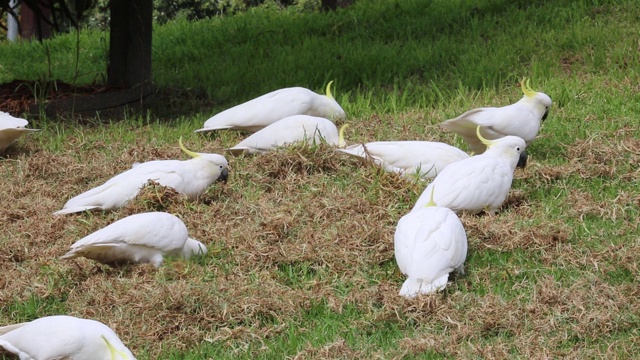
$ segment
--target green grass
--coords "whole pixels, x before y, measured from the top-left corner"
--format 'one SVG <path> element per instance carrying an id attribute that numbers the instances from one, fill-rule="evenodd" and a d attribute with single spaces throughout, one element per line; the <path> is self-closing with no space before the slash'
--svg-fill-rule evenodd
<path id="1" fill-rule="evenodd" d="M 178 20 L 153 29 L 153 78 L 162 91 L 162 101 L 146 113 L 126 112 L 119 119 L 88 118 L 80 125 L 65 117 L 28 119 L 43 132 L 20 140 L 0 162 L 0 171 L 9 189 L 2 194 L 0 268 L 11 276 L 0 281 L 1 295 L 0 325 L 60 313 L 97 318 L 112 325 L 139 358 L 189 359 L 372 358 L 526 358 L 572 356 L 583 358 L 630 358 L 637 354 L 640 319 L 638 294 L 639 138 L 638 6 L 635 1 L 406 1 L 357 1 L 353 6 L 330 13 L 303 13 L 266 6 L 237 15 L 196 22 Z M 517 82 L 523 76 L 532 77 L 532 88 L 548 93 L 555 102 L 538 138 L 528 149 L 532 162 L 526 171 L 518 172 L 512 188 L 518 200 L 494 217 L 462 217 L 470 241 L 465 276 L 454 279 L 443 293 L 409 302 L 396 296 L 402 282 L 393 257 L 392 234 L 398 219 L 411 207 L 424 187 L 342 158 L 336 160 L 323 149 L 291 149 L 256 158 L 231 158 L 232 177 L 226 187 L 214 186 L 203 201 L 169 204 L 209 247 L 210 255 L 189 263 L 170 259 L 161 270 L 139 267 L 111 270 L 80 261 L 77 266 L 56 260 L 72 241 L 125 215 L 121 212 L 52 219 L 50 215 L 71 195 L 98 184 L 137 161 L 180 157 L 176 142 L 181 135 L 189 148 L 215 153 L 235 144 L 243 135 L 230 132 L 201 137 L 190 133 L 216 112 L 280 87 L 305 86 L 320 92 L 328 81 L 336 80 L 336 98 L 348 114 L 348 141 L 435 139 L 466 148 L 460 139 L 433 126 L 474 107 L 506 105 L 520 98 Z M 0 82 L 23 79 L 87 83 L 105 78 L 107 34 L 88 31 L 39 42 L 0 43 Z"/>

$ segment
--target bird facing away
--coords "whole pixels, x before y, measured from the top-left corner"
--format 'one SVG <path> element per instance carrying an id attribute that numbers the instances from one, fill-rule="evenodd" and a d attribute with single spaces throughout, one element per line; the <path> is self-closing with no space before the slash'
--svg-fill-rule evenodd
<path id="1" fill-rule="evenodd" d="M 494 140 L 483 139 L 478 126 L 477 135 L 488 148 L 484 153 L 453 163 L 446 167 L 442 171 L 424 191 L 414 206 L 413 210 L 421 208 L 428 202 L 431 191 L 435 188 L 434 200 L 439 206 L 446 207 L 457 213 L 465 212 L 474 213 L 485 211 L 492 213 L 499 209 L 507 197 L 512 183 L 514 171 L 519 160 L 526 147 L 524 140 L 515 136 L 508 136 Z"/>
<path id="2" fill-rule="evenodd" d="M 36 132 L 41 130 L 39 129 L 32 129 L 26 128 L 28 121 L 24 119 L 14 117 L 7 113 L 0 111 L 0 151 L 4 151 L 8 147 L 14 142 L 21 136 L 27 133 Z"/>
<path id="3" fill-rule="evenodd" d="M 426 179 L 434 178 L 438 174 L 448 165 L 452 163 L 470 157 L 467 153 L 453 146 L 444 143 L 425 141 L 378 141 L 348 146 L 342 149 L 336 149 L 340 152 L 353 156 L 372 161 L 377 165 L 381 167 L 388 172 L 395 172 L 407 177 L 416 174 L 421 178 Z"/>
<path id="4" fill-rule="evenodd" d="M 448 208 L 436 206 L 433 202 L 433 189 L 432 187 L 431 201 L 425 205 L 412 211 L 405 215 L 399 220 L 394 237 L 394 249 L 396 261 L 401 272 L 408 277 L 402 286 L 399 294 L 407 298 L 413 298 L 420 294 L 431 294 L 445 288 L 448 280 L 449 273 L 454 271 L 460 275 L 464 275 L 464 264 L 467 254 L 468 245 L 465 230 L 458 216 Z"/>
<path id="5" fill-rule="evenodd" d="M 542 121 L 546 119 L 553 101 L 547 94 L 530 89 L 529 80 L 521 79 L 521 86 L 524 96 L 516 103 L 502 107 L 489 107 L 473 109 L 455 118 L 443 122 L 440 126 L 459 134 L 469 145 L 471 150 L 476 154 L 484 153 L 486 146 L 476 137 L 476 128 L 481 125 L 481 135 L 487 139 L 492 140 L 511 135 L 520 137 L 529 145 L 537 135 Z"/>
<path id="6" fill-rule="evenodd" d="M 111 328 L 98 321 L 63 315 L 58 315 L 39 318 L 29 322 L 0 327 L 0 348 L 11 354 L 17 355 L 21 360 L 136 360 L 135 356 L 131 352 L 122 342 Z"/>
<path id="7" fill-rule="evenodd" d="M 128 170 L 113 177 L 103 184 L 68 200 L 62 209 L 53 214 L 66 214 L 95 209 L 110 210 L 121 208 L 130 200 L 134 198 L 151 179 L 161 185 L 175 189 L 179 193 L 194 198 L 204 193 L 209 186 L 216 181 L 226 181 L 228 176 L 228 163 L 225 157 L 219 154 L 197 153 L 185 149 L 180 138 L 180 148 L 193 159 L 186 160 L 158 160 L 135 164 Z"/>
<path id="8" fill-rule="evenodd" d="M 79 257 L 89 258 L 112 266 L 131 263 L 150 263 L 157 268 L 162 265 L 164 255 L 189 258 L 195 255 L 203 255 L 207 253 L 206 246 L 198 241 L 188 237 L 188 230 L 182 221 L 174 215 L 164 212 L 149 212 L 132 215 L 117 221 L 75 242 L 68 253 L 62 256 L 61 259 L 73 259 Z"/>
<path id="9" fill-rule="evenodd" d="M 206 121 L 203 128 L 195 131 L 202 132 L 227 129 L 254 132 L 263 128 L 281 119 L 295 115 L 307 115 L 326 118 L 334 121 L 338 120 L 343 121 L 346 116 L 345 112 L 335 100 L 330 89 L 332 82 L 328 83 L 326 90 L 326 95 L 320 95 L 308 89 L 300 87 L 285 88 L 271 92 L 221 112 Z"/>
<path id="10" fill-rule="evenodd" d="M 294 115 L 278 121 L 254 133 L 233 147 L 225 150 L 235 155 L 239 155 L 243 153 L 263 153 L 278 147 L 284 146 L 298 142 L 307 142 L 311 144 L 318 144 L 325 142 L 330 145 L 337 146 L 345 145 L 340 140 L 339 132 L 335 124 L 331 121 L 324 118 L 306 115 Z"/>

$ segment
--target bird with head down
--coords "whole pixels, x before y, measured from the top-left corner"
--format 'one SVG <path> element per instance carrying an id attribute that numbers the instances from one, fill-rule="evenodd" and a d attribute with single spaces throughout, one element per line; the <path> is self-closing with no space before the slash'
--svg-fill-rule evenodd
<path id="1" fill-rule="evenodd" d="M 459 134 L 469 145 L 471 150 L 477 154 L 483 153 L 486 147 L 476 135 L 476 128 L 480 125 L 482 137 L 492 140 L 511 135 L 520 137 L 529 145 L 538 134 L 542 121 L 547 118 L 552 102 L 551 98 L 545 93 L 535 91 L 531 89 L 529 80 L 523 78 L 520 83 L 524 96 L 516 103 L 502 107 L 487 107 L 470 110 L 455 118 L 443 122 L 440 126 Z"/>
<path id="2" fill-rule="evenodd" d="M 457 213 L 465 212 L 472 213 L 486 212 L 493 213 L 502 206 L 508 195 L 513 179 L 515 169 L 521 157 L 526 158 L 525 150 L 526 144 L 524 140 L 516 136 L 508 136 L 493 140 L 484 139 L 480 132 L 480 126 L 477 126 L 477 135 L 480 140 L 488 149 L 481 154 L 452 163 L 443 169 L 423 192 L 415 204 L 413 210 L 419 209 L 428 203 L 431 191 L 435 187 L 434 200 L 439 206 L 446 207 Z"/>
<path id="3" fill-rule="evenodd" d="M 22 360 L 54 360 L 58 359 L 81 360 L 136 360 L 135 356 L 123 343 L 112 329 L 98 321 L 63 315 L 57 315 L 39 318 L 33 321 L 0 327 L 0 355 L 7 352 L 17 356 Z"/>
<path id="4" fill-rule="evenodd" d="M 334 98 L 331 92 L 332 81 L 326 86 L 326 95 L 320 95 L 306 88 L 298 87 L 286 88 L 274 91 L 216 114 L 205 122 L 203 127 L 195 132 L 204 132 L 228 129 L 255 132 L 281 119 L 295 115 L 306 115 L 325 118 L 334 122 L 338 120 L 343 121 L 347 115 Z"/>
<path id="5" fill-rule="evenodd" d="M 208 252 L 206 246 L 200 242 L 188 236 L 188 231 L 184 223 L 177 216 L 164 212 L 146 212 L 132 215 L 119 220 L 78 240 L 71 246 L 71 250 L 60 258 L 63 259 L 71 259 L 82 257 L 92 259 L 104 264 L 115 265 L 134 263 L 150 263 L 157 268 L 161 266 L 165 255 L 180 257 L 188 259 L 195 255 L 204 255 Z"/>
<path id="6" fill-rule="evenodd" d="M 34 129 L 26 128 L 28 121 L 24 119 L 14 117 L 7 113 L 0 111 L 0 151 L 3 151 L 13 143 L 20 137 L 25 134 L 40 131 L 40 129 Z"/>
<path id="7" fill-rule="evenodd" d="M 464 264 L 467 254 L 468 243 L 465 230 L 458 216 L 448 208 L 437 206 L 433 199 L 434 188 L 432 186 L 430 194 L 430 201 L 425 205 L 415 209 L 402 217 L 397 225 L 394 237 L 394 253 L 397 264 L 401 272 L 408 276 L 400 289 L 400 295 L 410 299 L 421 294 L 429 294 L 434 293 L 446 287 L 450 273 L 455 272 L 464 275 Z"/>
<path id="8" fill-rule="evenodd" d="M 226 158 L 220 154 L 196 153 L 185 148 L 180 138 L 179 144 L 181 149 L 193 159 L 186 160 L 159 160 L 133 164 L 132 168 L 115 176 L 99 186 L 74 197 L 67 201 L 63 208 L 53 214 L 66 214 L 96 209 L 107 210 L 112 210 L 124 207 L 127 202 L 136 197 L 142 188 L 150 181 L 154 181 L 163 186 L 169 187 L 190 198 L 195 198 L 203 194 L 211 184 L 217 181 L 226 181 L 228 176 L 228 163 Z"/>

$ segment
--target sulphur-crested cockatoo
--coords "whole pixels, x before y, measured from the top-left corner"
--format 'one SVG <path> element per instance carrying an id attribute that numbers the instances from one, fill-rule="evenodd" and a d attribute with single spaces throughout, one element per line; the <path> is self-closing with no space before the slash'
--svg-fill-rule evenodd
<path id="1" fill-rule="evenodd" d="M 275 148 L 298 142 L 306 142 L 311 144 L 325 142 L 330 145 L 339 146 L 345 145 L 340 140 L 339 132 L 335 124 L 328 119 L 324 118 L 306 115 L 294 115 L 275 122 L 251 135 L 233 147 L 225 150 L 231 153 L 237 155 L 244 153 L 263 153 Z"/>
<path id="2" fill-rule="evenodd" d="M 514 171 L 518 162 L 526 147 L 524 140 L 515 136 L 508 136 L 494 140 L 488 140 L 483 138 L 478 128 L 477 135 L 488 148 L 484 153 L 453 163 L 446 167 L 442 171 L 424 191 L 414 206 L 413 210 L 419 209 L 428 203 L 431 191 L 435 187 L 434 200 L 438 206 L 446 207 L 457 213 L 463 212 L 476 213 L 483 211 L 494 213 L 503 203 L 507 197 L 512 183 Z"/>
<path id="3" fill-rule="evenodd" d="M 326 95 L 320 95 L 308 89 L 300 87 L 286 88 L 274 91 L 221 112 L 206 121 L 203 128 L 195 131 L 200 132 L 227 129 L 255 132 L 281 119 L 295 115 L 307 115 L 326 118 L 333 121 L 344 120 L 346 116 L 344 111 L 333 97 L 330 89 L 332 81 L 326 87 Z"/>
<path id="4" fill-rule="evenodd" d="M 132 168 L 115 176 L 102 185 L 69 199 L 62 209 L 53 214 L 66 214 L 95 209 L 112 210 L 123 207 L 129 200 L 134 198 L 150 179 L 162 185 L 175 189 L 178 193 L 194 198 L 204 193 L 211 184 L 218 180 L 226 181 L 228 174 L 228 164 L 226 158 L 220 154 L 198 153 L 187 150 L 180 139 L 180 148 L 193 159 L 188 160 L 158 160 L 134 164 Z"/>
<path id="5" fill-rule="evenodd" d="M 27 133 L 33 132 L 40 131 L 40 129 L 32 129 L 26 128 L 28 121 L 24 119 L 14 117 L 7 113 L 0 111 L 0 151 L 3 151 L 21 136 Z"/>
<path id="6" fill-rule="evenodd" d="M 458 216 L 448 208 L 436 206 L 432 197 L 429 203 L 406 214 L 399 220 L 394 237 L 394 248 L 396 261 L 401 272 L 408 277 L 402 286 L 399 294 L 408 298 L 412 298 L 420 294 L 427 294 L 434 293 L 446 287 L 449 274 L 454 271 L 460 274 L 464 274 L 464 262 L 466 258 L 468 245 L 465 230 Z"/>
<path id="7" fill-rule="evenodd" d="M 448 165 L 452 163 L 470 157 L 467 153 L 457 148 L 447 144 L 438 142 L 422 141 L 378 141 L 348 146 L 337 150 L 344 153 L 361 158 L 372 161 L 377 165 L 382 167 L 385 171 L 398 173 L 404 176 L 411 176 L 415 174 L 422 178 L 427 179 L 435 177 L 440 172 Z"/>
<path id="8" fill-rule="evenodd" d="M 521 137 L 528 145 L 536 137 L 541 125 L 541 121 L 546 119 L 553 101 L 546 93 L 533 91 L 529 85 L 529 80 L 522 79 L 521 86 L 524 96 L 516 103 L 499 108 L 491 107 L 479 108 L 468 111 L 458 117 L 443 122 L 441 126 L 458 134 L 467 142 L 474 153 L 479 154 L 485 151 L 486 147 L 476 136 L 476 128 L 481 125 L 481 133 L 484 138 L 491 140 L 511 135 Z"/>
<path id="9" fill-rule="evenodd" d="M 164 255 L 188 258 L 195 255 L 204 255 L 207 251 L 206 246 L 198 241 L 188 237 L 188 231 L 182 220 L 171 214 L 164 212 L 149 212 L 132 215 L 117 221 L 75 242 L 68 253 L 62 256 L 61 259 L 70 259 L 81 257 L 92 259 L 104 264 L 115 265 L 134 263 L 150 263 L 156 267 L 161 267 Z"/>
<path id="10" fill-rule="evenodd" d="M 0 347 L 6 352 L 16 355 L 22 360 L 136 360 L 135 356 L 131 352 L 122 342 L 112 329 L 100 322 L 94 320 L 84 319 L 63 315 L 58 315 L 39 318 L 29 322 L 0 327 Z"/>

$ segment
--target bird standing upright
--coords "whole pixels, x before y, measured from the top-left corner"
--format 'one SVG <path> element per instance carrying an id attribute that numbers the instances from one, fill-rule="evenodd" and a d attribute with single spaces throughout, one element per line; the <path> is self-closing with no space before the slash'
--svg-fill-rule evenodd
<path id="1" fill-rule="evenodd" d="M 467 254 L 468 243 L 465 230 L 458 216 L 448 208 L 437 206 L 433 200 L 433 188 L 431 188 L 430 201 L 426 204 L 406 214 L 399 220 L 394 237 L 394 250 L 396 261 L 401 272 L 408 276 L 400 291 L 400 295 L 408 298 L 412 298 L 420 294 L 427 294 L 434 293 L 446 287 L 449 275 L 453 270 L 460 275 L 464 274 L 464 264 Z"/>
<path id="2" fill-rule="evenodd" d="M 476 154 L 484 153 L 486 146 L 476 137 L 476 128 L 481 125 L 481 133 L 484 138 L 491 140 L 511 135 L 520 137 L 529 145 L 537 135 L 542 122 L 548 115 L 552 102 L 551 98 L 547 94 L 532 90 L 529 84 L 529 80 L 521 79 L 521 86 L 524 96 L 516 103 L 502 107 L 487 107 L 470 110 L 455 118 L 443 122 L 440 126 L 458 134 L 468 143 L 472 151 Z"/>
<path id="3" fill-rule="evenodd" d="M 508 136 L 494 140 L 484 139 L 480 133 L 480 128 L 478 125 L 477 136 L 488 149 L 483 153 L 451 164 L 444 169 L 423 192 L 415 204 L 413 210 L 419 209 L 428 203 L 431 191 L 435 187 L 434 201 L 440 206 L 449 208 L 457 213 L 463 212 L 476 213 L 483 211 L 493 213 L 500 208 L 507 197 L 512 183 L 514 171 L 526 147 L 525 140 L 515 136 Z"/>
<path id="4" fill-rule="evenodd" d="M 331 92 L 332 81 L 326 86 L 326 95 L 320 95 L 308 89 L 300 87 L 285 88 L 271 92 L 249 101 L 238 105 L 217 114 L 206 121 L 203 128 L 195 131 L 202 132 L 227 129 L 254 132 L 284 118 L 295 115 L 307 115 L 326 118 L 334 122 L 338 120 L 343 121 L 347 115 L 336 101 Z"/>

